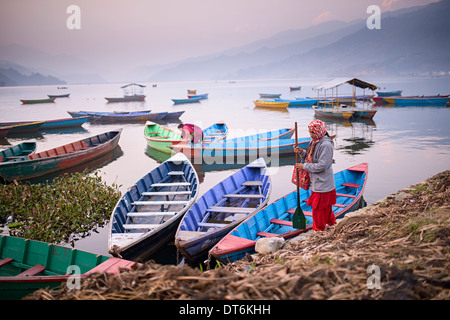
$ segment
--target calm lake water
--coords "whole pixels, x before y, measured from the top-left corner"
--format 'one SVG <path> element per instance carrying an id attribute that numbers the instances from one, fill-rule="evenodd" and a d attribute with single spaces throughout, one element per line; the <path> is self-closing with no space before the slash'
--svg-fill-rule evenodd
<path id="1" fill-rule="evenodd" d="M 255 108 L 252 100 L 259 98 L 259 93 L 281 93 L 283 98 L 318 96 L 312 87 L 331 79 L 292 79 L 286 80 L 213 81 L 197 82 L 163 82 L 154 87 L 148 82 L 144 92 L 147 96 L 146 102 L 108 103 L 103 97 L 123 96 L 121 84 L 68 85 L 68 89 L 58 90 L 56 86 L 0 87 L 0 121 L 45 120 L 70 117 L 67 111 L 85 110 L 94 111 L 126 111 L 150 109 L 155 112 L 186 110 L 179 120 L 198 124 L 204 128 L 220 120 L 225 121 L 230 131 L 229 137 L 244 135 L 293 126 L 298 123 L 300 137 L 308 136 L 307 124 L 314 119 L 314 111 L 310 108 L 289 108 L 283 111 Z M 368 204 L 378 200 L 393 192 L 428 178 L 435 174 L 450 168 L 450 108 L 440 107 L 401 107 L 375 106 L 377 112 L 372 122 L 354 122 L 324 121 L 330 134 L 335 134 L 334 173 L 362 162 L 369 162 L 369 175 L 364 197 Z M 118 148 L 112 157 L 99 167 L 105 182 L 119 184 L 122 192 L 158 165 L 165 158 L 148 148 L 143 133 L 144 124 L 116 124 L 100 125 L 87 122 L 81 129 L 54 132 L 48 131 L 33 137 L 9 138 L 0 141 L 0 150 L 20 142 L 36 139 L 38 152 L 44 150 L 117 128 L 123 128 Z M 362 79 L 381 87 L 384 91 L 403 90 L 403 95 L 430 95 L 450 93 L 450 78 L 421 78 L 381 79 Z M 295 186 L 290 182 L 293 168 L 294 156 L 282 161 L 280 165 L 271 167 L 273 187 L 270 202 L 294 190 Z M 77 248 L 107 255 L 107 226 L 90 237 L 77 242 Z M 198 172 L 201 180 L 200 195 L 238 169 L 217 170 Z M 187 98 L 187 89 L 196 89 L 198 94 L 209 93 L 209 99 L 193 104 L 173 105 L 171 98 Z M 56 99 L 56 103 L 29 105 L 24 105 L 18 100 L 47 98 L 47 94 L 58 94 L 71 93 L 69 98 Z M 351 86 L 339 87 L 339 95 L 351 94 Z M 290 91 L 288 87 L 302 85 L 301 91 Z M 177 123 L 162 123 L 176 131 Z"/>

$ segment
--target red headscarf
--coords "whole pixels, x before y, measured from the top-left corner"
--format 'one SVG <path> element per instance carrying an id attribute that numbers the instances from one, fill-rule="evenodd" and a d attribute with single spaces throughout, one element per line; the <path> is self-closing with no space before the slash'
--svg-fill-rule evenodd
<path id="1" fill-rule="evenodd" d="M 313 139 L 309 149 L 308 150 L 307 156 L 305 160 L 306 163 L 312 163 L 312 158 L 316 144 L 326 135 L 327 131 L 324 123 L 320 120 L 316 119 L 311 122 L 308 126 L 309 130 L 313 132 L 315 135 L 315 139 Z"/>

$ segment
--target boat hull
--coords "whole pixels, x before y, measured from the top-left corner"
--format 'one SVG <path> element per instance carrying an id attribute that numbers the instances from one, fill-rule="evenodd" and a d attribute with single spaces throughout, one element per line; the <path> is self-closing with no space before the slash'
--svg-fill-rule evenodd
<path id="1" fill-rule="evenodd" d="M 349 111 L 331 110 L 333 109 L 328 110 L 325 108 L 314 108 L 315 115 L 318 117 L 333 119 L 341 119 L 348 120 L 353 116 L 354 112 L 353 111 Z"/>
<path id="2" fill-rule="evenodd" d="M 247 253 L 252 254 L 255 252 L 255 245 L 257 240 L 263 237 L 281 237 L 288 239 L 312 229 L 312 220 L 311 207 L 307 205 L 305 200 L 311 195 L 310 190 L 300 189 L 301 206 L 306 219 L 306 229 L 296 229 L 292 227 L 292 218 L 297 206 L 297 192 L 294 191 L 268 205 L 251 216 L 225 236 L 209 253 L 216 259 L 224 263 L 232 262 L 243 258 Z M 347 213 L 356 210 L 361 206 L 362 198 L 367 180 L 368 170 L 368 163 L 363 163 L 334 174 L 335 178 L 337 197 L 337 204 L 332 207 L 336 218 L 341 218 Z"/>
<path id="3" fill-rule="evenodd" d="M 32 104 L 49 103 L 53 103 L 55 100 L 55 98 L 49 98 L 47 99 L 39 99 L 27 100 L 21 99 L 20 101 L 24 104 Z"/>
<path id="4" fill-rule="evenodd" d="M 109 227 L 108 250 L 112 255 L 132 260 L 146 260 L 174 237 L 177 226 L 185 213 L 195 201 L 198 194 L 198 177 L 194 168 L 187 158 L 181 154 L 177 154 L 143 177 L 123 195 L 116 205 L 111 215 Z M 179 190 L 183 181 L 187 184 L 187 189 Z M 164 206 L 164 210 L 160 209 Z"/>
<path id="5" fill-rule="evenodd" d="M 258 159 L 225 179 L 203 194 L 201 198 L 197 201 L 185 215 L 182 220 L 175 236 L 175 244 L 177 249 L 191 266 L 194 266 L 206 259 L 208 251 L 229 232 L 249 215 L 266 205 L 270 196 L 271 188 L 271 183 L 270 178 L 266 173 L 266 165 L 263 159 Z"/>
<path id="6" fill-rule="evenodd" d="M 144 95 L 133 95 L 133 96 L 115 97 L 105 97 L 105 99 L 109 102 L 107 103 L 124 102 L 128 102 L 141 101 L 145 101 L 146 96 Z"/>
<path id="7" fill-rule="evenodd" d="M 104 272 L 114 274 L 120 273 L 120 268 L 130 268 L 136 263 L 134 262 L 106 256 L 43 242 L 7 236 L 0 236 L 0 299 L 20 299 L 27 295 L 41 288 L 51 288 L 59 286 L 75 277 L 68 267 L 78 267 L 80 277 L 83 278 L 90 274 L 98 272 Z M 31 271 L 38 266 L 39 270 Z M 28 275 L 21 273 L 25 270 Z"/>
<path id="8" fill-rule="evenodd" d="M 449 97 L 447 96 L 445 97 L 422 97 L 412 98 L 402 97 L 396 98 L 390 97 L 392 98 L 385 97 L 384 100 L 388 103 L 393 104 L 396 106 L 405 106 L 426 105 L 438 105 L 445 106 L 448 101 L 449 103 Z"/>
<path id="9" fill-rule="evenodd" d="M 15 180 L 20 181 L 33 179 L 70 168 L 92 160 L 112 151 L 117 147 L 122 129 L 111 131 L 78 141 L 67 145 L 41 152 L 32 154 L 25 159 L 19 161 L 0 163 L 0 177 L 6 181 L 10 182 Z M 70 148 L 70 152 L 65 150 Z"/>
<path id="10" fill-rule="evenodd" d="M 288 107 L 290 103 L 289 101 L 287 102 L 271 101 L 259 100 L 255 100 L 253 101 L 256 107 L 274 108 L 279 109 L 284 109 Z"/>

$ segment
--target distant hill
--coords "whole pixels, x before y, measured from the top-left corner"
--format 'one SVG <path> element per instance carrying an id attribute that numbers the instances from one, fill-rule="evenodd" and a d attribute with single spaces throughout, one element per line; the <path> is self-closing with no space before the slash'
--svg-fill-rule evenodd
<path id="1" fill-rule="evenodd" d="M 365 19 L 346 23 L 330 23 L 319 27 L 281 33 L 276 36 L 241 47 L 225 51 L 220 54 L 186 60 L 163 68 L 153 68 L 154 72 L 146 81 L 169 80 L 193 80 L 267 78 L 294 78 L 308 76 L 381 75 L 426 74 L 450 71 L 450 0 L 443 1 L 425 6 L 405 9 L 394 12 L 382 13 L 381 30 L 368 30 Z"/>
<path id="2" fill-rule="evenodd" d="M 5 69 L 0 67 L 0 86 L 16 86 L 39 85 L 47 85 L 62 84 L 66 84 L 66 82 L 52 76 L 44 76 L 39 73 L 23 74 L 12 68 Z"/>

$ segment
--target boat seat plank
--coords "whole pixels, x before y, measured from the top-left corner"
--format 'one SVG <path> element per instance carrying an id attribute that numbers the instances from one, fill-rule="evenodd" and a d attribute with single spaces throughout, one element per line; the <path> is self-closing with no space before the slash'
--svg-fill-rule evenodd
<path id="1" fill-rule="evenodd" d="M 154 192 L 143 192 L 142 195 L 147 196 L 158 196 L 181 195 L 189 195 L 193 192 L 191 191 L 156 191 Z"/>
<path id="2" fill-rule="evenodd" d="M 346 207 L 346 205 L 335 203 L 337 204 L 332 205 L 336 207 L 342 208 Z"/>
<path id="3" fill-rule="evenodd" d="M 271 218 L 270 223 L 281 225 L 287 226 L 291 226 L 291 227 L 293 226 L 293 222 L 292 221 L 288 221 L 277 219 L 272 219 Z"/>
<path id="4" fill-rule="evenodd" d="M 168 173 L 169 176 L 173 176 L 178 175 L 178 176 L 182 175 L 180 176 L 184 175 L 184 172 L 182 171 L 172 171 Z"/>
<path id="5" fill-rule="evenodd" d="M 307 211 L 303 210 L 304 215 L 307 216 L 312 216 L 312 212 L 311 211 Z M 295 209 L 290 209 L 286 212 L 289 213 L 293 214 L 295 213 Z"/>
<path id="6" fill-rule="evenodd" d="M 345 194 L 340 193 L 336 193 L 337 196 L 343 197 L 356 198 L 356 197 L 355 195 Z"/>
<path id="7" fill-rule="evenodd" d="M 260 181 L 246 181 L 242 183 L 242 186 L 262 186 L 262 182 Z"/>
<path id="8" fill-rule="evenodd" d="M 43 271 L 46 269 L 43 265 L 42 265 L 39 264 L 32 267 L 17 275 L 15 276 L 18 277 L 23 277 L 34 276 Z"/>
<path id="9" fill-rule="evenodd" d="M 5 258 L 1 260 L 0 263 L 0 267 L 1 267 L 12 262 L 14 260 L 11 258 Z"/>
<path id="10" fill-rule="evenodd" d="M 158 201 L 160 200 L 156 201 L 136 201 L 131 204 L 134 205 L 138 206 L 149 205 L 184 205 L 188 203 L 190 201 L 185 200 L 181 200 L 163 201 L 164 200 Z"/>
<path id="11" fill-rule="evenodd" d="M 159 134 L 159 132 L 149 132 L 146 134 L 150 135 Z"/>
<path id="12" fill-rule="evenodd" d="M 186 240 L 194 238 L 200 236 L 202 236 L 206 233 L 204 232 L 194 231 L 178 230 L 178 238 L 184 240 Z"/>
<path id="13" fill-rule="evenodd" d="M 261 199 L 259 198 L 264 198 L 264 196 L 260 194 L 228 194 L 223 196 L 223 197 L 230 198 L 256 198 Z"/>
<path id="14" fill-rule="evenodd" d="M 209 227 L 218 228 L 222 228 L 230 223 L 228 222 L 224 223 L 198 223 L 198 226 L 201 227 Z"/>
<path id="15" fill-rule="evenodd" d="M 192 184 L 189 182 L 173 182 L 171 183 L 155 183 L 150 186 L 153 187 L 164 187 L 181 186 L 189 186 Z"/>
<path id="16" fill-rule="evenodd" d="M 256 235 L 262 237 L 270 238 L 271 237 L 281 237 L 281 235 L 279 234 L 277 234 L 261 231 L 256 234 Z"/>
<path id="17" fill-rule="evenodd" d="M 127 215 L 129 217 L 146 217 L 163 216 L 173 216 L 178 213 L 176 212 L 128 212 Z"/>
<path id="18" fill-rule="evenodd" d="M 349 187 L 359 188 L 360 186 L 360 185 L 352 183 L 342 183 L 342 186 Z"/>
<path id="19" fill-rule="evenodd" d="M 219 207 L 213 206 L 206 210 L 209 212 L 229 213 L 249 213 L 254 211 L 256 209 L 254 208 L 249 208 L 231 207 Z"/>
<path id="20" fill-rule="evenodd" d="M 160 224 L 124 224 L 123 226 L 126 230 L 141 229 L 153 229 L 160 226 Z"/>

